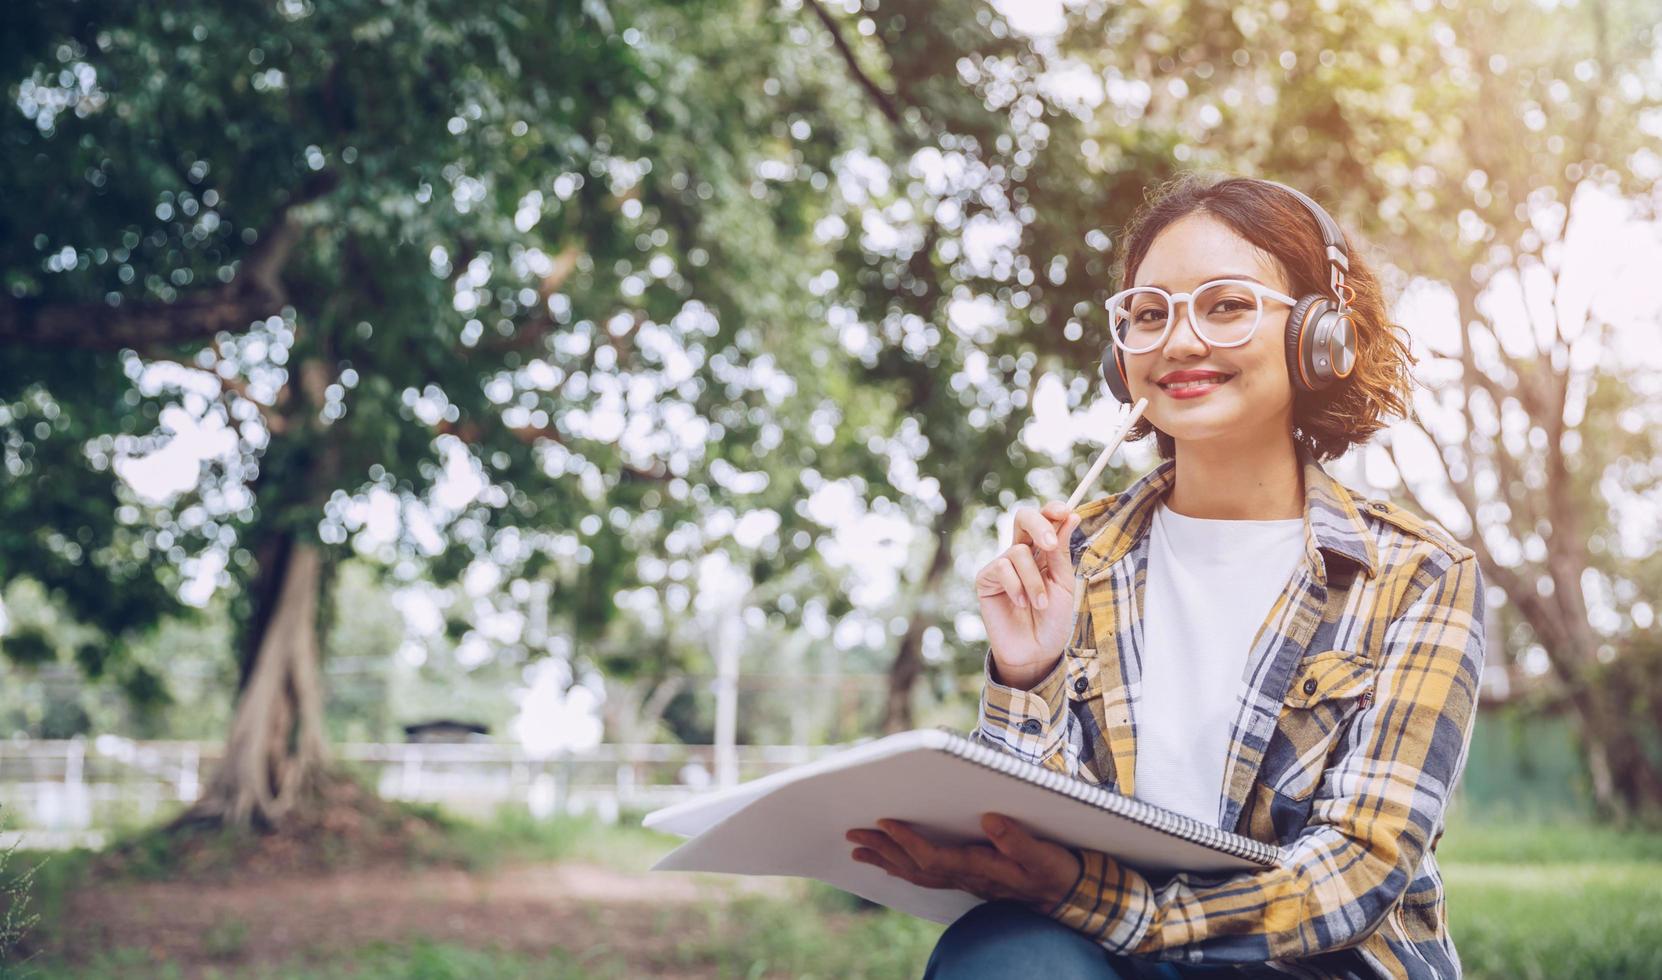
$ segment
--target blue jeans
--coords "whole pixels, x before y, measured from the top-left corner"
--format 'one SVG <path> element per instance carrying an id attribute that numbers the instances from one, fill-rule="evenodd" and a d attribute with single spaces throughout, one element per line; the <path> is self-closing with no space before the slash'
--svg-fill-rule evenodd
<path id="1" fill-rule="evenodd" d="M 1076 931 L 1015 901 L 993 901 L 978 905 L 953 922 L 941 936 L 926 966 L 923 980 L 1011 980 L 1022 977 L 1042 977 L 1052 980 L 1083 978 L 1091 980 L 1172 980 L 1194 976 L 1219 976 L 1236 971 L 1229 967 L 1187 967 L 1150 959 L 1112 954 Z"/>

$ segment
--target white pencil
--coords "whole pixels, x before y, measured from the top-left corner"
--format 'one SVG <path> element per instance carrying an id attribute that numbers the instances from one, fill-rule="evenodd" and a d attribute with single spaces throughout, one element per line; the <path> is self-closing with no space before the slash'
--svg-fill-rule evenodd
<path id="1" fill-rule="evenodd" d="M 1114 452 L 1123 441 L 1130 430 L 1142 416 L 1147 404 L 1146 398 L 1139 398 L 1110 440 L 1094 462 L 1081 482 L 1068 500 L 1067 509 L 1071 512 L 1077 507 L 1084 495 L 1100 474 Z"/>

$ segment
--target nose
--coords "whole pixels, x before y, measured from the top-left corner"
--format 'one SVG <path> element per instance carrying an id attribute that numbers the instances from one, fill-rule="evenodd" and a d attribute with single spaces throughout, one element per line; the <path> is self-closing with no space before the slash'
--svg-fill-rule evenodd
<path id="1" fill-rule="evenodd" d="M 1196 331 L 1193 324 L 1192 299 L 1177 301 L 1173 303 L 1171 328 L 1161 348 L 1165 356 L 1171 360 L 1182 360 L 1205 355 L 1212 348 Z"/>

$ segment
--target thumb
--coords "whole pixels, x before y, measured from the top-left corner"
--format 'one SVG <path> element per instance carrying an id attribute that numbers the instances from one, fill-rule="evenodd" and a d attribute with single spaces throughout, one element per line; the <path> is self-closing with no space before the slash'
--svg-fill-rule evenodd
<path id="1" fill-rule="evenodd" d="M 996 813 L 988 813 L 982 817 L 982 826 L 994 847 L 1001 853 L 1029 870 L 1038 870 L 1043 863 L 1045 852 L 1043 843 L 1036 839 L 1015 821 Z"/>
<path id="2" fill-rule="evenodd" d="M 989 813 L 982 816 L 982 826 L 996 850 L 1019 866 L 1047 889 L 1046 900 L 1060 901 L 1075 886 L 1082 871 L 1080 860 L 1070 849 L 1059 844 L 1034 837 L 1015 821 L 999 814 Z"/>

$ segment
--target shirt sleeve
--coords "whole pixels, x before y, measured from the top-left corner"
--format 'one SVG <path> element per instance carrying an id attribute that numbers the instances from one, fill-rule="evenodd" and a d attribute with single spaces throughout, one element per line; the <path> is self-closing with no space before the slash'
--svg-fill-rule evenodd
<path id="1" fill-rule="evenodd" d="M 1483 584 L 1475 558 L 1467 556 L 1424 585 L 1387 627 L 1374 700 L 1353 719 L 1339 753 L 1324 774 L 1303 832 L 1282 851 L 1281 864 L 1274 869 L 1232 876 L 1178 874 L 1158 885 L 1099 851 L 1079 849 L 1083 869 L 1072 891 L 1048 914 L 1112 950 L 1199 963 L 1230 963 L 1293 959 L 1357 944 L 1373 932 L 1410 885 L 1428 843 L 1441 828 L 1444 805 L 1465 761 L 1474 717 L 1483 656 Z"/>
<path id="2" fill-rule="evenodd" d="M 994 660 L 989 649 L 984 658 L 984 675 L 976 735 L 977 740 L 1038 765 L 1064 772 L 1070 772 L 1069 754 L 1063 750 L 1072 741 L 1067 738 L 1070 720 L 1064 688 L 1066 655 L 1059 657 L 1053 668 L 1030 690 L 1021 690 L 999 682 Z"/>

